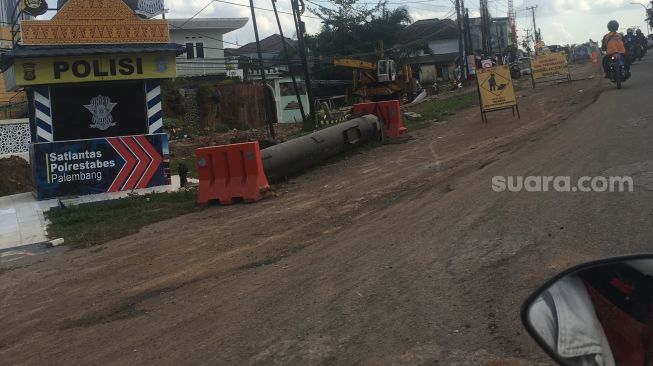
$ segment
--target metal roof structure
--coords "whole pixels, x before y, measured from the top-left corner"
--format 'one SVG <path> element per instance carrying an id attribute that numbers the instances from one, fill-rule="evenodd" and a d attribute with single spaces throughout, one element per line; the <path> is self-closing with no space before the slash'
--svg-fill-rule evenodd
<path id="1" fill-rule="evenodd" d="M 177 55 L 183 54 L 186 50 L 185 46 L 178 44 L 171 43 L 169 44 L 117 44 L 95 45 L 45 45 L 25 46 L 21 45 L 0 55 L 0 66 L 3 72 L 13 65 L 15 59 L 22 58 L 51 57 L 82 56 L 108 54 L 127 54 L 150 53 L 174 53 Z"/>
<path id="2" fill-rule="evenodd" d="M 286 37 L 282 38 L 279 34 L 274 34 L 264 39 L 260 40 L 260 47 L 262 53 L 281 53 L 283 50 L 283 43 L 285 42 L 287 47 L 290 49 L 296 49 L 298 41 Z M 230 53 L 242 55 L 257 53 L 257 46 L 256 42 L 251 42 L 239 48 L 235 49 L 230 49 Z"/>
<path id="3" fill-rule="evenodd" d="M 247 24 L 250 18 L 196 18 L 194 19 L 168 19 L 171 30 L 183 29 L 194 30 L 199 30 L 218 29 L 223 30 L 227 33 L 241 28 Z"/>
<path id="4" fill-rule="evenodd" d="M 454 39 L 458 39 L 458 29 L 456 23 L 450 19 L 423 19 L 412 24 L 404 30 L 403 35 L 404 42 L 409 42 L 414 43 L 420 41 L 425 42 L 439 40 Z"/>
<path id="5" fill-rule="evenodd" d="M 442 64 L 455 62 L 455 60 L 459 57 L 458 53 L 448 53 L 446 54 L 440 54 L 434 55 L 428 54 L 420 56 L 411 57 L 406 59 L 406 63 L 411 65 L 430 64 Z"/>

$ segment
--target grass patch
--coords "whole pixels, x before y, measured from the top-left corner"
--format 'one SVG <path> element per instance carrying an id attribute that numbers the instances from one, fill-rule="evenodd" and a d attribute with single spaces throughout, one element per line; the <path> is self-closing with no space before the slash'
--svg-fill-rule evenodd
<path id="1" fill-rule="evenodd" d="M 443 99 L 439 99 L 424 103 L 410 109 L 410 111 L 420 114 L 422 116 L 420 119 L 410 120 L 404 117 L 404 124 L 410 131 L 421 129 L 429 126 L 434 122 L 444 120 L 451 116 L 455 115 L 460 110 L 479 104 L 478 93 L 476 91 L 458 95 Z"/>
<path id="2" fill-rule="evenodd" d="M 153 223 L 196 211 L 200 209 L 196 204 L 196 191 L 189 190 L 170 193 L 153 194 L 140 196 L 132 196 L 122 199 L 95 204 L 84 205 L 62 209 L 55 209 L 47 213 L 47 217 L 51 222 L 48 231 L 51 238 L 64 238 L 67 245 L 73 248 L 87 248 L 136 233 L 143 227 Z"/>
<path id="3" fill-rule="evenodd" d="M 176 176 L 178 173 L 178 169 L 180 164 L 185 164 L 188 168 L 188 178 L 195 178 L 195 179 L 199 178 L 197 170 L 197 165 L 195 157 L 189 157 L 187 158 L 182 158 L 174 159 L 170 162 L 171 174 Z"/>
<path id="4" fill-rule="evenodd" d="M 528 89 L 532 89 L 532 83 L 530 75 L 524 75 L 518 80 L 514 83 L 515 92 L 524 91 L 522 90 Z"/>

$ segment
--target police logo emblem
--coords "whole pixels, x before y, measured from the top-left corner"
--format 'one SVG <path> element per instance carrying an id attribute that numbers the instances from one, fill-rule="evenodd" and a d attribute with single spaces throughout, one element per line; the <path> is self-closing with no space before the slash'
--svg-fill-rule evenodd
<path id="1" fill-rule="evenodd" d="M 147 18 L 152 18 L 159 15 L 166 13 L 164 5 L 164 0 L 138 0 L 138 8 L 134 11 L 138 14 Z"/>
<path id="2" fill-rule="evenodd" d="M 157 58 L 155 61 L 155 65 L 157 72 L 162 73 L 164 73 L 168 71 L 168 61 L 164 58 Z"/>
<path id="3" fill-rule="evenodd" d="M 109 97 L 99 95 L 91 99 L 90 104 L 83 106 L 93 114 L 92 123 L 89 127 L 105 131 L 111 127 L 115 126 L 116 124 L 113 120 L 112 111 L 117 105 L 117 103 L 113 103 Z"/>
<path id="4" fill-rule="evenodd" d="M 35 17 L 46 13 L 48 9 L 48 3 L 44 0 L 23 0 L 24 9 L 25 13 Z"/>
<path id="5" fill-rule="evenodd" d="M 35 72 L 36 65 L 33 63 L 24 63 L 23 66 L 24 71 L 24 75 L 23 77 L 25 81 L 32 81 L 36 80 L 36 70 Z"/>

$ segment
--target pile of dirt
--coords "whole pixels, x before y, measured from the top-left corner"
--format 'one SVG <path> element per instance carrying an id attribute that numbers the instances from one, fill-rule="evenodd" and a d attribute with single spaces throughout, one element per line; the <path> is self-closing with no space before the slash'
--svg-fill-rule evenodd
<path id="1" fill-rule="evenodd" d="M 32 190 L 32 182 L 30 166 L 23 158 L 15 157 L 0 159 L 0 170 L 3 174 L 0 174 L 0 196 L 12 195 L 15 194 L 28 192 Z"/>

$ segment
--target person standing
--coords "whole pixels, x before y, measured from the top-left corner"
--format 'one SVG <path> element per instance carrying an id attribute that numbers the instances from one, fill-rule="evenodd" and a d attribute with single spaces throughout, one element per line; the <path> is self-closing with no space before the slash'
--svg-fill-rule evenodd
<path id="1" fill-rule="evenodd" d="M 219 116 L 220 110 L 220 105 L 222 96 L 218 88 L 214 86 L 211 97 L 212 102 L 211 109 L 212 112 L 210 117 L 211 119 L 211 138 L 213 143 L 215 143 L 215 131 L 216 125 L 220 119 L 219 120 L 220 114 Z"/>
<path id="2" fill-rule="evenodd" d="M 489 81 L 490 91 L 492 92 L 497 90 L 497 84 L 496 80 L 495 75 L 496 74 L 492 73 L 489 79 Z"/>

